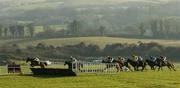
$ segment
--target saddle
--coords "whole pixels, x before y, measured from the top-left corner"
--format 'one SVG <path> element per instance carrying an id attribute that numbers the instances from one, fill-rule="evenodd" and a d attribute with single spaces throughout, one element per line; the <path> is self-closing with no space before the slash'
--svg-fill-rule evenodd
<path id="1" fill-rule="evenodd" d="M 143 63 L 143 61 L 137 61 L 135 62 L 139 65 Z"/>
<path id="2" fill-rule="evenodd" d="M 163 64 L 168 64 L 168 61 L 163 61 Z"/>

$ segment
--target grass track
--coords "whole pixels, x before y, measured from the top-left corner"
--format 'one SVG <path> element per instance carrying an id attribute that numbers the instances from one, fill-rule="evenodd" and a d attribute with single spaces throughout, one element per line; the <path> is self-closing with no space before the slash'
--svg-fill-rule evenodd
<path id="1" fill-rule="evenodd" d="M 167 71 L 159 72 L 147 71 L 149 72 L 124 72 L 116 74 L 111 75 L 103 74 L 100 75 L 96 74 L 80 74 L 79 76 L 75 77 L 44 77 L 22 76 L 0 76 L 0 88 L 179 88 L 180 86 L 180 71 L 174 72 Z"/>
<path id="2" fill-rule="evenodd" d="M 180 64 L 176 64 L 176 69 L 179 71 L 169 71 L 165 66 L 164 71 L 152 71 L 150 70 L 142 72 L 120 72 L 116 74 L 93 74 L 81 73 L 76 77 L 56 77 L 42 76 L 22 75 L 10 75 L 0 76 L 0 88 L 180 88 L 180 72 L 179 68 Z M 22 66 L 23 73 L 24 72 L 28 72 L 29 70 L 30 69 L 26 66 Z M 64 68 L 65 67 L 60 65 L 58 66 L 54 66 L 54 65 L 50 67 L 60 67 Z M 2 70 L 3 67 L 0 68 Z"/>

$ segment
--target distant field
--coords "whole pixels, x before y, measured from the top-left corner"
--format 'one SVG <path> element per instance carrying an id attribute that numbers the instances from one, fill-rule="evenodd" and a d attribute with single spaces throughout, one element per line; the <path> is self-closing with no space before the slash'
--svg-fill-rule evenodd
<path id="1" fill-rule="evenodd" d="M 49 27 L 55 31 L 60 31 L 58 30 L 66 29 L 66 25 L 50 25 Z M 43 32 L 44 31 L 43 26 L 35 26 L 35 33 Z"/>
<path id="2" fill-rule="evenodd" d="M 152 39 L 137 39 L 125 38 L 121 38 L 105 37 L 79 37 L 75 38 L 58 38 L 50 39 L 34 40 L 14 40 L 14 42 L 11 41 L 13 40 L 8 41 L 8 40 L 1 41 L 0 44 L 11 44 L 16 43 L 20 45 L 20 46 L 24 48 L 25 47 L 29 45 L 37 45 L 39 43 L 43 43 L 47 45 L 62 46 L 69 45 L 73 45 L 81 43 L 79 42 L 84 42 L 86 44 L 94 44 L 100 46 L 100 48 L 103 48 L 108 44 L 122 43 L 125 44 L 125 43 L 130 44 L 137 44 L 139 40 L 140 41 L 146 43 L 155 42 L 161 45 L 165 46 L 180 47 L 180 40 L 168 40 Z"/>

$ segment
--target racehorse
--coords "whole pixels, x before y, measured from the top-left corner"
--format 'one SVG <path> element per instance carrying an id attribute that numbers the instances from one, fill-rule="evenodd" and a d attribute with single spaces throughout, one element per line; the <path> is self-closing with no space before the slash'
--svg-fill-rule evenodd
<path id="1" fill-rule="evenodd" d="M 26 60 L 26 63 L 31 62 L 30 66 L 32 67 L 36 66 L 40 66 L 41 68 L 45 68 L 46 65 L 47 67 L 48 63 L 47 62 L 37 61 L 36 62 L 35 58 L 30 58 L 29 56 Z"/>
<path id="2" fill-rule="evenodd" d="M 156 61 L 157 63 L 158 68 L 159 66 L 158 71 L 161 70 L 159 69 L 163 70 L 162 67 L 167 66 L 169 68 L 170 72 L 172 68 L 175 72 L 176 70 L 174 64 L 168 61 L 166 61 L 166 62 L 159 58 L 158 57 Z"/>
<path id="3" fill-rule="evenodd" d="M 157 65 L 156 61 L 153 61 L 149 59 L 146 59 L 147 64 L 150 66 L 151 70 L 154 70 L 155 71 Z"/>
<path id="4" fill-rule="evenodd" d="M 130 71 L 134 71 L 131 69 L 131 67 L 127 61 L 122 62 L 123 64 L 123 66 L 127 67 Z"/>
<path id="5" fill-rule="evenodd" d="M 79 68 L 83 68 L 83 64 L 79 62 L 74 62 L 74 63 L 70 61 L 65 61 L 64 66 L 67 65 L 68 65 L 68 69 L 73 70 L 71 69 L 75 69 L 82 70 Z"/>
<path id="6" fill-rule="evenodd" d="M 118 60 L 114 59 L 112 62 L 108 62 L 104 60 L 103 59 L 102 63 L 106 63 L 106 68 L 104 70 L 114 67 L 116 67 L 117 71 L 117 72 L 122 71 L 123 71 L 123 67 L 125 66 L 130 70 L 132 71 L 130 67 L 127 62 L 123 62 L 123 61 L 116 59 Z"/>
<path id="7" fill-rule="evenodd" d="M 122 66 L 119 64 L 118 64 L 116 60 L 114 60 L 111 62 L 110 62 L 107 60 L 101 60 L 103 61 L 101 62 L 106 64 L 106 67 L 103 69 L 106 70 L 110 68 L 116 67 L 118 73 L 120 69 L 121 70 L 122 70 Z"/>
<path id="8" fill-rule="evenodd" d="M 104 70 L 111 68 L 116 67 L 117 71 L 117 72 L 122 71 L 122 66 L 119 65 L 119 63 L 106 63 L 106 68 Z"/>
<path id="9" fill-rule="evenodd" d="M 146 65 L 147 65 L 145 61 L 140 61 L 139 63 L 136 61 L 129 59 L 127 59 L 127 63 L 128 63 L 132 66 L 133 66 L 135 71 L 138 71 L 138 68 L 141 67 L 142 67 L 141 71 L 144 71 L 142 70 L 146 69 Z"/>

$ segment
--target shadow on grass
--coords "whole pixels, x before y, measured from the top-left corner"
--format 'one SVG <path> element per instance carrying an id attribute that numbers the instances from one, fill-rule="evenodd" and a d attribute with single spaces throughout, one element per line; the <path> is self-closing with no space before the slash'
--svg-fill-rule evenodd
<path id="1" fill-rule="evenodd" d="M 58 78 L 71 77 L 77 77 L 75 76 L 69 76 L 57 75 L 39 75 L 27 74 L 22 74 L 18 76 L 28 76 L 40 78 Z"/>

